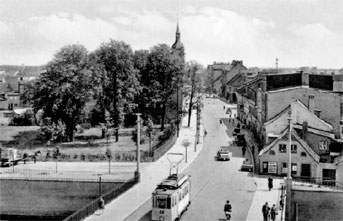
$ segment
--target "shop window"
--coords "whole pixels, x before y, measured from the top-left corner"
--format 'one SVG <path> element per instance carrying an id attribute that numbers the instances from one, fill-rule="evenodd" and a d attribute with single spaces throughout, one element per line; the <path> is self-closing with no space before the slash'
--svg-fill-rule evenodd
<path id="1" fill-rule="evenodd" d="M 297 153 L 297 145 L 296 144 L 292 144 L 291 147 L 291 153 Z"/>
<path id="2" fill-rule="evenodd" d="M 301 152 L 301 157 L 306 157 L 308 155 L 304 152 Z"/>
<path id="3" fill-rule="evenodd" d="M 286 153 L 286 144 L 279 144 L 279 152 L 284 153 Z"/>
<path id="4" fill-rule="evenodd" d="M 328 150 L 328 141 L 326 140 L 323 140 L 319 141 L 319 150 Z"/>
<path id="5" fill-rule="evenodd" d="M 274 150 L 270 150 L 269 153 L 271 155 L 275 155 L 275 151 Z"/>

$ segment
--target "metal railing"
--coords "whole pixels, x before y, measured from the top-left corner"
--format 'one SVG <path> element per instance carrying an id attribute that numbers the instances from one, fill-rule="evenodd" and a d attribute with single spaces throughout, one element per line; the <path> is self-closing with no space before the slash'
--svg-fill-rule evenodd
<path id="1" fill-rule="evenodd" d="M 124 192 L 133 186 L 138 182 L 138 179 L 134 178 L 121 185 L 119 188 L 114 189 L 99 197 L 81 208 L 63 220 L 64 221 L 79 221 L 93 214 L 98 210 L 101 209 L 100 206 L 100 201 L 101 197 L 102 197 L 105 203 L 106 204 L 107 204 Z"/>
<path id="2" fill-rule="evenodd" d="M 14 171 L 8 169 L 0 170 L 0 180 L 21 180 L 44 181 L 72 181 L 98 182 L 100 175 L 103 182 L 125 182 L 134 178 L 134 172 L 125 172 L 119 171 L 117 172 L 107 173 L 104 171 L 65 171 L 45 170 L 21 169 L 17 169 Z"/>
<path id="3" fill-rule="evenodd" d="M 292 179 L 292 183 L 293 185 L 297 185 L 305 183 L 316 185 L 319 187 L 321 186 L 328 187 L 339 190 L 343 190 L 343 183 L 340 182 L 327 177 L 328 178 L 316 177 L 303 177 L 293 176 Z"/>

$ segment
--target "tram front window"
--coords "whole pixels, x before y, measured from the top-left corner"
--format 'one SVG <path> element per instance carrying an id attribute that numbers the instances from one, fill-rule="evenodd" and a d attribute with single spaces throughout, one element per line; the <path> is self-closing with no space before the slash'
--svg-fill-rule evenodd
<path id="1" fill-rule="evenodd" d="M 156 199 L 156 207 L 160 209 L 170 209 L 171 205 L 171 200 L 170 198 L 158 197 Z"/>

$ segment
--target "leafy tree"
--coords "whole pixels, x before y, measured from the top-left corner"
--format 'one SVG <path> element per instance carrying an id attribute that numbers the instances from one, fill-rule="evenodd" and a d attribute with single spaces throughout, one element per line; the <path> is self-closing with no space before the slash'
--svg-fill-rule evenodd
<path id="1" fill-rule="evenodd" d="M 77 44 L 62 47 L 54 56 L 53 60 L 47 64 L 47 71 L 41 74 L 39 78 L 32 87 L 27 87 L 27 99 L 30 100 L 35 111 L 43 110 L 43 117 L 49 117 L 54 124 L 58 123 L 60 121 L 66 126 L 66 134 L 69 141 L 73 140 L 75 128 L 86 102 L 89 98 L 91 85 L 90 78 L 90 73 L 88 63 L 88 54 L 86 48 L 81 45 Z"/>
<path id="2" fill-rule="evenodd" d="M 190 78 L 188 82 L 190 85 L 190 89 L 189 91 L 185 91 L 186 94 L 189 98 L 188 117 L 188 127 L 190 126 L 191 116 L 193 107 L 196 105 L 200 105 L 201 96 L 200 95 L 201 87 L 199 73 L 203 68 L 200 64 L 195 61 L 191 61 L 187 63 L 186 68 L 187 71 Z"/>
<path id="3" fill-rule="evenodd" d="M 134 68 L 133 61 L 133 53 L 131 47 L 127 44 L 121 41 L 110 40 L 108 43 L 103 43 L 93 54 L 96 65 L 96 70 L 97 74 L 95 75 L 100 89 L 100 95 L 98 100 L 98 104 L 103 113 L 107 110 L 110 112 L 114 127 L 118 128 L 123 122 L 124 115 L 128 113 L 132 113 L 135 107 L 134 100 L 135 95 L 139 92 L 139 83 L 137 79 L 137 74 Z M 102 122 L 106 122 L 104 118 Z M 116 133 L 116 137 L 118 141 L 118 137 Z"/>
<path id="4" fill-rule="evenodd" d="M 147 69 L 141 79 L 145 91 L 146 97 L 150 102 L 150 106 L 151 105 L 158 109 L 160 114 L 161 120 L 161 130 L 163 130 L 165 121 L 166 113 L 168 105 L 171 105 L 176 100 L 173 100 L 173 95 L 175 95 L 177 88 L 177 79 L 182 73 L 182 68 L 183 68 L 181 59 L 172 55 L 170 47 L 164 44 L 160 44 L 152 48 L 149 54 L 148 59 L 146 66 Z"/>

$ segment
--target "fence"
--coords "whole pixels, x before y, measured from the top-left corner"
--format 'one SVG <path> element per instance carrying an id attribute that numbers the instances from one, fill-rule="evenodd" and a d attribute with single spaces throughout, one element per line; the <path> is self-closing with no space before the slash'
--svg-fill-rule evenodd
<path id="1" fill-rule="evenodd" d="M 0 170 L 0 179 L 23 180 L 48 181 L 74 181 L 83 182 L 81 181 L 90 182 L 99 182 L 99 176 L 101 176 L 102 182 L 126 182 L 134 177 L 134 172 L 113 172 L 109 174 L 104 171 L 65 171 L 45 170 L 40 170 L 18 169 L 12 171 L 12 169 L 6 169 L 4 170 Z"/>
<path id="2" fill-rule="evenodd" d="M 106 205 L 107 204 L 124 192 L 133 186 L 138 182 L 138 179 L 134 178 L 121 185 L 120 187 L 110 191 L 86 205 L 68 217 L 63 220 L 64 221 L 78 221 L 83 219 L 93 214 L 98 210 L 100 209 L 100 201 L 101 197 L 104 199 Z"/>
<path id="3" fill-rule="evenodd" d="M 343 183 L 337 181 L 330 178 L 312 177 L 302 177 L 294 176 L 292 177 L 293 185 L 301 185 L 305 183 L 321 186 L 329 187 L 340 190 L 343 190 Z"/>
<path id="4" fill-rule="evenodd" d="M 174 134 L 172 137 L 159 145 L 155 146 L 154 149 L 152 159 L 153 157 L 153 161 L 156 161 L 158 159 L 168 151 L 175 143 L 177 138 L 177 134 Z"/>

